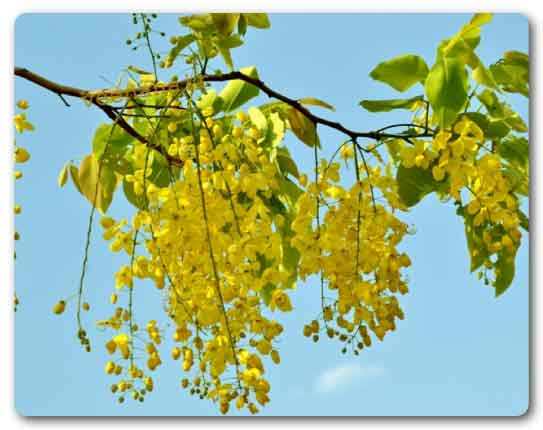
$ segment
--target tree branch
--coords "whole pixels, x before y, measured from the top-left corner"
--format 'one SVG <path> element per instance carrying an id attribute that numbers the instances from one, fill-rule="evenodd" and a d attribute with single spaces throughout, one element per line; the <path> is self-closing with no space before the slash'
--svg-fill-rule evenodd
<path id="1" fill-rule="evenodd" d="M 45 78 L 33 72 L 23 68 L 15 67 L 15 75 L 27 80 L 56 94 L 60 97 L 67 106 L 69 106 L 63 96 L 68 96 L 88 100 L 94 105 L 104 112 L 112 121 L 117 123 L 125 132 L 147 146 L 159 152 L 173 165 L 183 165 L 182 160 L 171 156 L 159 145 L 151 141 L 139 133 L 123 118 L 122 113 L 117 112 L 117 108 L 101 103 L 100 99 L 103 96 L 93 96 L 95 92 L 56 83 Z M 110 90 L 101 91 L 107 94 Z"/>
<path id="2" fill-rule="evenodd" d="M 376 131 L 358 131 L 350 129 L 341 124 L 314 114 L 310 111 L 297 100 L 286 96 L 272 89 L 259 79 L 248 76 L 238 71 L 214 75 L 203 74 L 190 79 L 167 83 L 161 83 L 129 89 L 119 89 L 115 88 L 96 90 L 85 90 L 56 83 L 49 80 L 24 68 L 15 67 L 15 75 L 30 81 L 59 95 L 65 95 L 87 100 L 101 109 L 111 118 L 112 110 L 104 110 L 105 105 L 101 103 L 101 99 L 108 98 L 127 98 L 132 99 L 136 96 L 159 92 L 184 90 L 189 83 L 200 81 L 207 82 L 222 82 L 234 80 L 241 80 L 257 87 L 270 98 L 274 98 L 285 103 L 298 111 L 316 125 L 320 124 L 336 130 L 348 136 L 352 139 L 365 138 L 379 141 L 389 138 L 400 138 L 431 137 L 435 133 L 429 129 L 425 129 L 422 133 L 409 135 L 405 134 L 388 133 L 384 130 L 400 126 L 415 126 L 411 124 L 395 124 Z M 128 123 L 119 121 L 119 125 L 128 133 L 145 144 L 150 144 L 144 137 L 139 135 Z"/>

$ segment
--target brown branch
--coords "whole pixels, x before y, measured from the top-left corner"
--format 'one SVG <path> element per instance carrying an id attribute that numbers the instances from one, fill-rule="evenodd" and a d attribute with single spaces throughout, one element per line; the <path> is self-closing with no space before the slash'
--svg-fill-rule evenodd
<path id="1" fill-rule="evenodd" d="M 56 83 L 36 74 L 25 68 L 15 67 L 14 72 L 15 76 L 21 77 L 36 84 L 49 90 L 59 95 L 65 95 L 79 98 L 83 98 L 87 97 L 88 91 L 77 88 L 64 85 Z"/>
<path id="2" fill-rule="evenodd" d="M 173 165 L 183 165 L 182 160 L 171 156 L 159 145 L 151 141 L 142 135 L 133 128 L 114 107 L 101 103 L 100 98 L 92 95 L 95 92 L 64 85 L 56 83 L 45 78 L 26 69 L 15 67 L 15 75 L 34 83 L 58 95 L 64 102 L 69 107 L 63 96 L 69 96 L 87 100 L 100 109 L 114 122 L 128 134 L 149 147 L 159 152 Z M 110 90 L 105 90 L 101 92 L 107 93 Z"/>
<path id="3" fill-rule="evenodd" d="M 347 128 L 340 123 L 332 121 L 314 114 L 310 111 L 297 100 L 288 97 L 272 89 L 259 79 L 248 76 L 238 71 L 214 75 L 199 75 L 193 78 L 169 83 L 161 83 L 129 89 L 117 89 L 85 90 L 55 83 L 24 68 L 15 67 L 15 75 L 24 78 L 57 94 L 81 98 L 89 101 L 104 110 L 100 100 L 104 98 L 114 99 L 119 98 L 133 98 L 137 96 L 158 92 L 183 90 L 191 83 L 200 81 L 207 82 L 222 82 L 234 80 L 241 80 L 257 87 L 268 96 L 283 102 L 301 113 L 316 125 L 320 124 L 336 130 L 348 136 L 352 139 L 365 138 L 379 141 L 389 138 L 430 137 L 434 134 L 432 130 L 426 130 L 422 133 L 413 135 L 405 134 L 386 133 L 383 129 L 375 131 L 358 131 Z M 133 133 L 138 133 L 135 130 L 128 132 L 135 137 Z M 128 133 L 126 126 L 119 123 Z M 386 127 L 391 128 L 398 125 Z"/>

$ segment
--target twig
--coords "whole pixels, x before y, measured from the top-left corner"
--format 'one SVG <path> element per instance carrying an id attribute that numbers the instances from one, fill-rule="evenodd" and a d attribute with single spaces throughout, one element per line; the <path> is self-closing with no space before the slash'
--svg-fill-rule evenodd
<path id="1" fill-rule="evenodd" d="M 361 199 L 362 195 L 361 190 L 362 185 L 360 179 L 360 175 L 356 140 L 352 141 L 353 146 L 355 167 L 355 172 L 358 189 L 357 210 L 357 226 L 356 235 L 357 233 L 356 242 L 356 256 L 355 275 L 358 281 L 359 264 L 360 244 L 360 232 L 361 218 L 360 207 Z"/>
<path id="2" fill-rule="evenodd" d="M 332 121 L 314 114 L 310 111 L 297 100 L 286 96 L 272 89 L 259 79 L 248 76 L 238 71 L 214 75 L 203 74 L 188 79 L 167 83 L 157 83 L 153 85 L 129 89 L 120 89 L 116 88 L 91 91 L 63 85 L 51 81 L 24 68 L 15 67 L 15 75 L 23 78 L 54 92 L 87 100 L 96 105 L 102 106 L 99 101 L 104 98 L 134 98 L 138 95 L 179 90 L 183 90 L 191 83 L 196 81 L 209 82 L 224 82 L 234 80 L 241 80 L 257 87 L 268 96 L 283 102 L 298 111 L 316 125 L 320 124 L 336 130 L 348 136 L 352 139 L 361 138 L 366 138 L 379 141 L 388 138 L 421 137 L 430 137 L 435 134 L 431 131 L 410 135 L 387 133 L 380 131 L 358 131 L 347 128 L 340 123 Z"/>
<path id="3" fill-rule="evenodd" d="M 70 107 L 70 105 L 67 101 L 62 94 L 58 93 L 57 95 L 58 95 L 61 100 L 62 100 L 65 105 L 65 106 Z"/>
<path id="4" fill-rule="evenodd" d="M 372 202 L 374 214 L 375 213 L 377 212 L 376 205 L 375 197 L 374 193 L 373 184 L 372 185 L 369 169 L 364 154 L 359 145 L 358 145 L 355 140 L 356 149 L 357 147 L 361 156 L 368 180 Z"/>
<path id="5" fill-rule="evenodd" d="M 144 13 L 140 14 L 143 26 L 143 33 L 146 41 L 146 45 L 152 60 L 155 84 L 158 81 L 157 68 L 154 51 L 153 51 L 150 40 L 149 35 L 150 26 L 148 22 L 146 17 Z"/>

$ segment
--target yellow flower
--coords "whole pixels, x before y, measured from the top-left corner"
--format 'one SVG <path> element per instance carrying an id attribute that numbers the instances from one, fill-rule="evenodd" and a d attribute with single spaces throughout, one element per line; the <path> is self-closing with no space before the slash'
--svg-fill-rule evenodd
<path id="1" fill-rule="evenodd" d="M 241 122 L 246 122 L 244 121 L 248 120 L 248 116 L 245 112 L 241 111 L 238 111 L 236 114 L 236 118 Z"/>
<path id="2" fill-rule="evenodd" d="M 403 147 L 400 152 L 400 157 L 402 161 L 402 165 L 407 168 L 412 168 L 415 164 L 415 159 L 417 155 L 416 151 L 413 148 L 409 147 Z"/>
<path id="3" fill-rule="evenodd" d="M 115 341 L 114 340 L 110 340 L 105 344 L 107 351 L 111 354 L 112 354 L 116 351 L 117 345 Z"/>
<path id="4" fill-rule="evenodd" d="M 340 187 L 336 186 L 331 186 L 326 189 L 325 192 L 326 195 L 333 199 L 339 199 L 343 197 L 345 193 L 344 194 L 344 190 Z"/>
<path id="5" fill-rule="evenodd" d="M 105 372 L 108 374 L 113 374 L 115 370 L 115 365 L 112 361 L 108 361 L 105 366 Z"/>
<path id="6" fill-rule="evenodd" d="M 53 312 L 56 314 L 61 314 L 65 311 L 66 303 L 64 300 L 59 300 L 61 301 L 57 302 L 53 308 Z"/>
<path id="7" fill-rule="evenodd" d="M 170 122 L 167 127 L 169 133 L 173 133 L 172 134 L 176 132 L 178 128 L 177 124 L 174 122 Z"/>
<path id="8" fill-rule="evenodd" d="M 102 217 L 100 221 L 101 226 L 105 229 L 111 228 L 115 223 L 114 219 L 110 217 Z"/>
<path id="9" fill-rule="evenodd" d="M 281 360 L 280 357 L 279 352 L 276 350 L 272 350 L 270 354 L 270 356 L 272 360 L 275 364 L 279 364 Z"/>
<path id="10" fill-rule="evenodd" d="M 34 126 L 26 119 L 26 114 L 22 113 L 21 114 L 15 115 L 14 120 L 15 127 L 16 129 L 19 133 L 23 133 L 25 131 L 32 131 L 34 130 Z"/>
<path id="11" fill-rule="evenodd" d="M 130 351 L 129 347 L 130 339 L 128 335 L 124 333 L 121 333 L 113 338 L 113 340 L 120 351 L 124 359 L 128 359 L 130 355 Z"/>
<path id="12" fill-rule="evenodd" d="M 176 347 L 175 346 L 172 350 L 171 354 L 173 359 L 176 360 L 178 360 L 181 354 L 181 352 L 180 348 Z"/>
<path id="13" fill-rule="evenodd" d="M 446 131 L 440 130 L 434 138 L 432 142 L 432 145 L 434 149 L 438 152 L 443 150 L 446 149 L 448 143 L 452 135 L 452 134 Z"/>
<path id="14" fill-rule="evenodd" d="M 202 115 L 205 117 L 209 117 L 213 115 L 214 114 L 214 110 L 213 107 L 210 106 L 202 110 Z"/>
<path id="15" fill-rule="evenodd" d="M 271 297 L 270 306 L 271 310 L 275 310 L 277 308 L 282 311 L 285 312 L 291 311 L 293 308 L 288 295 L 280 288 L 276 288 L 273 292 Z"/>
<path id="16" fill-rule="evenodd" d="M 30 158 L 30 154 L 26 149 L 21 147 L 17 147 L 15 150 L 15 161 L 18 163 L 23 163 L 27 162 Z"/>
<path id="17" fill-rule="evenodd" d="M 270 353 L 272 347 L 269 341 L 265 339 L 263 339 L 258 342 L 256 347 L 259 352 L 264 355 L 266 355 Z"/>
<path id="18" fill-rule="evenodd" d="M 445 177 L 445 170 L 439 167 L 440 166 L 435 166 L 432 168 L 432 172 L 433 178 L 437 181 L 442 181 Z"/>
<path id="19" fill-rule="evenodd" d="M 464 151 L 464 144 L 463 140 L 460 138 L 452 142 L 451 147 L 452 154 L 456 157 L 460 157 L 463 155 Z"/>
<path id="20" fill-rule="evenodd" d="M 350 144 L 344 144 L 341 148 L 340 152 L 340 156 L 345 160 L 347 160 L 354 157 L 354 149 L 352 145 Z"/>
<path id="21" fill-rule="evenodd" d="M 24 110 L 28 108 L 29 106 L 29 104 L 27 100 L 22 99 L 17 102 L 17 107 Z"/>

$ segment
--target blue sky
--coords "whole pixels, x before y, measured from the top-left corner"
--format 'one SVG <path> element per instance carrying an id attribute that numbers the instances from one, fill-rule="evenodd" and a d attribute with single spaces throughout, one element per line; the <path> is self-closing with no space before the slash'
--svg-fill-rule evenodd
<path id="1" fill-rule="evenodd" d="M 302 325 L 317 315 L 319 296 L 314 280 L 300 285 L 293 295 L 296 312 L 282 316 L 286 329 L 280 343 L 283 360 L 280 366 L 270 367 L 271 402 L 262 413 L 266 415 L 518 415 L 524 413 L 529 403 L 529 288 L 528 239 L 527 235 L 517 257 L 517 275 L 511 288 L 499 300 L 470 273 L 462 222 L 455 214 L 452 204 L 441 204 L 432 195 L 404 217 L 418 232 L 406 240 L 403 248 L 411 254 L 410 293 L 401 300 L 407 318 L 398 324 L 398 330 L 357 357 L 341 354 L 339 344 L 323 340 L 316 345 L 301 336 Z M 16 97 L 30 100 L 29 116 L 38 130 L 18 138 L 18 143 L 28 147 L 33 157 L 23 168 L 25 177 L 16 183 L 16 201 L 24 206 L 15 223 L 23 238 L 17 244 L 16 287 L 22 302 L 16 315 L 15 355 L 15 404 L 22 415 L 216 415 L 216 406 L 190 397 L 178 387 L 182 373 L 178 363 L 167 360 L 159 370 L 157 388 L 143 404 L 128 402 L 120 407 L 107 390 L 112 379 L 102 371 L 105 361 L 104 334 L 92 329 L 89 333 L 95 349 L 91 355 L 82 351 L 75 336 L 73 305 L 61 318 L 50 313 L 54 302 L 75 292 L 80 271 L 89 206 L 71 185 L 59 190 L 55 180 L 65 160 L 80 160 L 89 151 L 94 128 L 106 120 L 103 114 L 74 99 L 68 109 L 57 96 L 20 80 L 15 80 Z M 406 118 L 403 114 L 373 115 L 356 106 L 361 99 L 395 97 L 395 91 L 370 79 L 367 74 L 379 62 L 403 53 L 418 53 L 431 65 L 438 42 L 455 33 L 470 15 L 359 14 L 271 15 L 272 29 L 265 31 L 249 31 L 247 45 L 235 50 L 234 63 L 240 67 L 257 64 L 261 78 L 274 89 L 294 97 L 315 96 L 335 105 L 336 113 L 322 113 L 353 128 L 370 130 Z M 131 52 L 123 42 L 136 32 L 129 15 L 22 15 L 15 24 L 15 63 L 62 83 L 88 88 L 108 87 L 130 63 L 150 69 L 150 62 L 144 51 Z M 124 258 L 110 253 L 98 233 L 91 244 L 87 289 L 95 320 L 108 316 L 111 309 L 107 299 L 113 288 L 113 274 Z M 487 64 L 497 60 L 506 49 L 528 50 L 528 22 L 522 15 L 498 15 L 484 29 L 479 54 Z M 161 299 L 150 284 L 140 284 L 136 291 L 136 318 L 145 321 L 161 312 Z M 285 142 L 301 166 L 310 167 L 312 151 L 291 137 Z M 171 36 L 181 31 L 174 15 L 160 15 L 155 27 Z M 320 139 L 329 154 L 341 142 L 342 136 L 323 128 Z M 130 215 L 131 209 L 119 192 L 110 210 L 114 217 Z M 509 101 L 527 119 L 527 102 L 512 96 Z M 167 49 L 166 41 L 157 40 L 157 50 Z M 421 87 L 410 90 L 409 94 L 419 94 Z"/>

